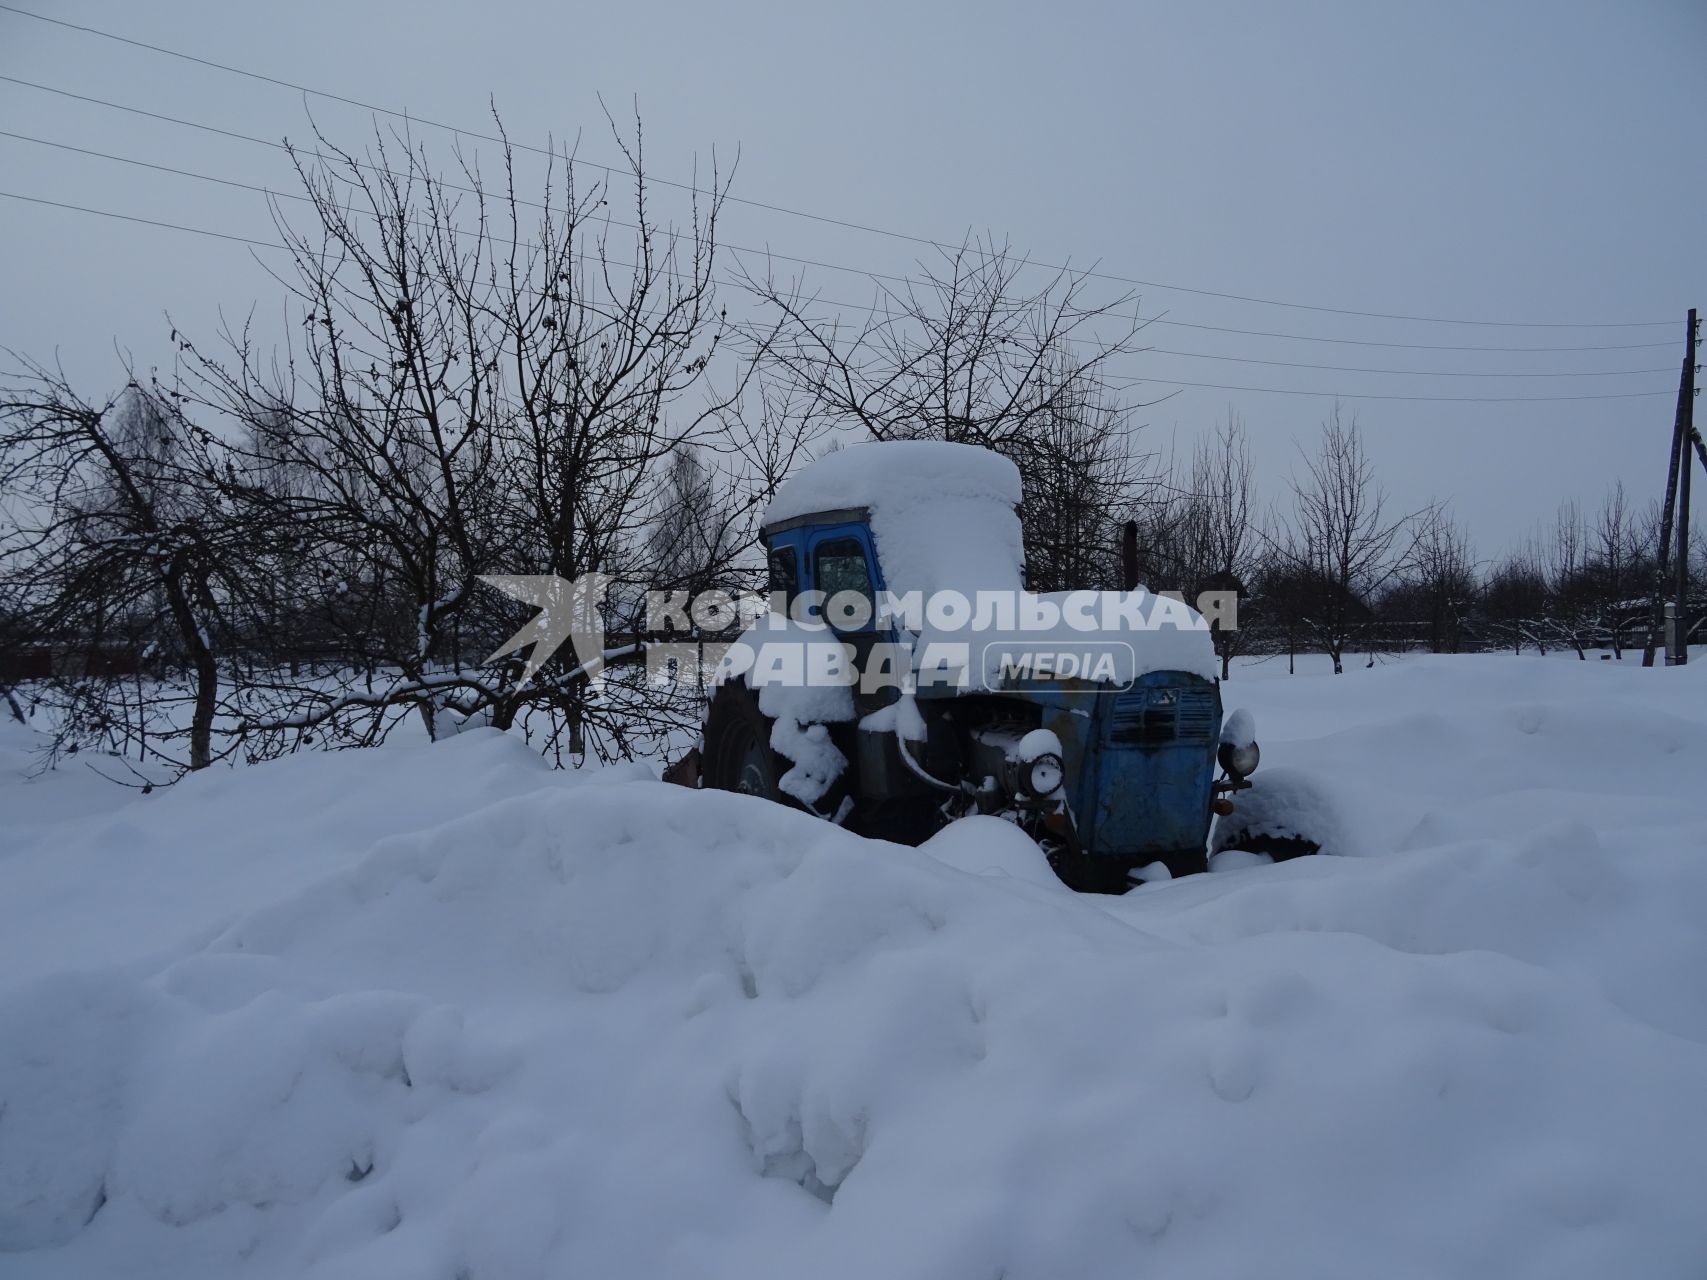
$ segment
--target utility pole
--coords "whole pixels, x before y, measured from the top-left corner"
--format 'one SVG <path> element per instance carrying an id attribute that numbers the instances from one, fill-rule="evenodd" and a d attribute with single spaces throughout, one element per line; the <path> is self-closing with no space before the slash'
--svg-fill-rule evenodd
<path id="1" fill-rule="evenodd" d="M 1692 307 L 1688 313 L 1686 347 L 1682 367 L 1659 537 L 1655 553 L 1656 567 L 1649 634 L 1645 645 L 1642 665 L 1649 668 L 1654 664 L 1656 645 L 1665 643 L 1668 666 L 1672 661 L 1672 648 L 1666 626 L 1666 590 L 1674 527 L 1673 519 L 1679 484 L 1680 462 L 1687 471 L 1687 442 L 1690 434 L 1684 426 L 1692 417 L 1697 331 L 1697 311 Z"/>
<path id="2" fill-rule="evenodd" d="M 1688 658 L 1688 606 L 1690 497 L 1692 466 L 1689 454 L 1695 433 L 1693 417 L 1695 353 L 1697 346 L 1697 312 L 1693 307 L 1689 313 L 1687 347 L 1680 393 L 1677 469 L 1679 474 L 1677 494 L 1678 510 L 1676 526 L 1675 643 L 1668 655 L 1668 665 L 1685 665 Z"/>

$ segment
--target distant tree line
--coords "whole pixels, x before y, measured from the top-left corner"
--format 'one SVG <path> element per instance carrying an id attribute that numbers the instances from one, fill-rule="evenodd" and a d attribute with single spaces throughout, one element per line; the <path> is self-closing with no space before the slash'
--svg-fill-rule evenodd
<path id="1" fill-rule="evenodd" d="M 1637 510 L 1619 481 L 1609 487 L 1598 509 L 1586 512 L 1577 498 L 1560 503 L 1555 519 L 1497 559 L 1478 558 L 1469 532 L 1444 502 L 1432 501 L 1413 511 L 1396 512 L 1365 449 L 1359 425 L 1334 408 L 1313 449 L 1302 449 L 1281 501 L 1259 514 L 1244 427 L 1232 416 L 1197 450 L 1184 476 L 1167 486 L 1165 500 L 1151 505 L 1141 536 L 1152 581 L 1182 584 L 1188 597 L 1203 589 L 1239 591 L 1239 628 L 1215 636 L 1224 667 L 1239 654 L 1285 655 L 1291 667 L 1298 653 L 1325 653 L 1339 673 L 1354 650 L 1371 663 L 1387 652 L 1569 651 L 1584 659 L 1592 648 L 1621 656 L 1627 648 L 1651 645 L 1650 613 L 1660 526 L 1659 501 Z M 1691 575 L 1699 582 L 1707 565 L 1707 539 L 1694 537 Z"/>
<path id="2" fill-rule="evenodd" d="M 274 216 L 291 261 L 280 273 L 292 334 L 268 346 L 243 324 L 204 344 L 173 328 L 173 368 L 133 377 L 113 396 L 86 396 L 59 370 L 15 354 L 0 383 L 0 681 L 10 713 L 48 727 L 53 759 L 82 753 L 186 771 L 305 749 L 376 744 L 407 720 L 434 738 L 478 724 L 519 732 L 559 762 L 655 755 L 698 722 L 697 691 L 645 680 L 643 591 L 759 587 L 758 519 L 773 488 L 803 461 L 843 442 L 927 437 L 980 444 L 1009 456 L 1022 472 L 1028 584 L 1033 590 L 1121 587 L 1121 530 L 1137 523 L 1144 581 L 1156 589 L 1236 592 L 1240 627 L 1214 633 L 1224 672 L 1239 654 L 1327 652 L 1338 672 L 1354 651 L 1623 647 L 1644 641 L 1657 520 L 1614 489 L 1596 513 L 1565 503 L 1552 527 L 1493 564 L 1481 561 L 1444 503 L 1398 512 L 1379 483 L 1357 423 L 1335 411 L 1292 472 L 1285 501 L 1261 510 L 1244 426 L 1231 416 L 1182 463 L 1144 448 L 1138 412 L 1106 375 L 1111 358 L 1141 350 L 1132 297 L 1090 303 L 1084 273 L 1037 269 L 1003 245 L 971 241 L 922 265 L 919 284 L 879 287 L 859 323 L 825 315 L 799 281 L 737 273 L 758 304 L 733 320 L 717 299 L 718 227 L 729 179 L 713 171 L 682 226 L 660 224 L 651 208 L 639 122 L 615 134 L 627 165 L 588 187 L 563 155 L 526 196 L 508 146 L 496 182 L 458 154 L 447 174 L 408 141 L 382 134 L 359 156 L 322 137 L 295 158 L 308 217 Z M 530 610 L 478 582 L 483 574 L 581 576 L 608 578 L 607 653 L 562 652 L 524 684 L 521 659 L 484 663 Z M 599 688 L 584 678 L 589 664 L 610 664 Z"/>

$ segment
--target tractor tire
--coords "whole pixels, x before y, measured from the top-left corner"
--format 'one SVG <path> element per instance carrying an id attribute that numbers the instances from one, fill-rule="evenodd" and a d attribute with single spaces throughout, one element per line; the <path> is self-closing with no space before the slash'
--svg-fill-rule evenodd
<path id="1" fill-rule="evenodd" d="M 938 797 L 926 796 L 899 798 L 867 806 L 848 826 L 864 837 L 914 847 L 922 844 L 945 825 Z"/>
<path id="2" fill-rule="evenodd" d="M 1335 802 L 1319 781 L 1293 770 L 1275 769 L 1254 779 L 1249 789 L 1235 795 L 1235 813 L 1217 819 L 1210 838 L 1210 855 L 1230 850 L 1266 855 L 1276 862 L 1320 853 L 1325 845 L 1333 853 L 1343 846 L 1343 839 L 1336 839 Z"/>
<path id="3" fill-rule="evenodd" d="M 780 766 L 770 742 L 773 722 L 760 711 L 755 694 L 740 680 L 731 680 L 717 687 L 705 723 L 702 762 L 702 784 L 707 787 L 759 796 L 779 803 L 792 804 L 791 799 L 779 789 L 778 780 L 786 770 Z"/>
<path id="4" fill-rule="evenodd" d="M 1269 856 L 1273 862 L 1280 862 L 1303 856 L 1313 856 L 1320 852 L 1319 844 L 1304 837 L 1277 833 L 1238 831 L 1229 835 L 1225 847 L 1217 852 L 1233 850 Z"/>
<path id="5" fill-rule="evenodd" d="M 1077 893 L 1120 896 L 1131 890 L 1135 885 L 1130 864 L 1119 859 L 1098 859 L 1080 852 L 1046 848 L 1045 852 L 1051 868 L 1066 887 Z"/>
<path id="6" fill-rule="evenodd" d="M 730 681 L 719 687 L 713 698 L 704 727 L 704 746 L 700 762 L 702 786 L 757 796 L 832 821 L 841 821 L 850 791 L 848 774 L 836 779 L 815 805 L 808 805 L 782 789 L 779 783 L 793 765 L 770 745 L 775 722 L 759 708 L 756 695 L 741 681 Z"/>

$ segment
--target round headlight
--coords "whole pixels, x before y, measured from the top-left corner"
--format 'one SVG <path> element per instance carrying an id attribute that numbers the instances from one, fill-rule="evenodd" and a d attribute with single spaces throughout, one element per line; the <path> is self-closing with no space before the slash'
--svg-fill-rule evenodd
<path id="1" fill-rule="evenodd" d="M 1244 744 L 1222 743 L 1219 748 L 1218 759 L 1223 769 L 1230 775 L 1236 778 L 1243 778 L 1254 772 L 1260 761 L 1260 750 L 1256 742 L 1252 741 Z"/>
<path id="2" fill-rule="evenodd" d="M 1027 791 L 1031 796 L 1040 798 L 1053 795 L 1064 783 L 1064 765 L 1060 756 L 1053 753 L 1046 753 L 1037 756 L 1026 764 L 1024 776 Z"/>

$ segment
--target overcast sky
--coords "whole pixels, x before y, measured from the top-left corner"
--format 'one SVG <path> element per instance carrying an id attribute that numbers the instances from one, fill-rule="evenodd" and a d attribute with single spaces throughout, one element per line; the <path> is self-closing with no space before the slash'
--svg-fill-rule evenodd
<path id="1" fill-rule="evenodd" d="M 1059 3 L 669 4 L 304 0 L 288 5 L 17 0 L 21 7 L 430 119 L 484 129 L 489 95 L 523 141 L 583 134 L 582 156 L 611 156 L 596 97 L 642 110 L 652 172 L 670 178 L 740 149 L 735 195 L 939 241 L 988 231 L 1034 257 L 1153 282 L 1139 290 L 1154 350 L 1120 362 L 1151 400 L 1186 382 L 1313 393 L 1187 387 L 1143 413 L 1151 445 L 1185 447 L 1230 407 L 1245 420 L 1272 493 L 1339 394 L 1361 423 L 1396 505 L 1450 497 L 1485 555 L 1496 553 L 1573 494 L 1594 505 L 1615 477 L 1646 498 L 1662 486 L 1687 307 L 1707 303 L 1707 170 L 1698 142 L 1707 120 L 1707 2 L 1689 0 L 1523 3 Z M 194 335 L 258 304 L 276 315 L 282 293 L 244 245 L 0 198 L 0 345 L 63 363 L 95 395 L 123 380 L 115 343 L 144 367 L 170 360 L 163 312 Z M 303 137 L 309 110 L 332 135 L 358 145 L 369 117 L 323 100 L 0 11 L 0 75 L 264 138 Z M 275 235 L 260 195 L 1 136 L 0 190 L 266 240 Z M 287 191 L 291 178 L 279 151 L 0 81 L 0 130 Z M 736 205 L 723 239 L 870 271 L 915 272 L 920 245 Z M 1202 296 L 1161 285 L 1387 315 L 1521 323 L 1528 327 L 1384 319 Z M 852 272 L 810 272 L 825 297 L 867 303 L 872 287 Z M 1383 397 L 1577 397 L 1637 392 L 1642 397 L 1496 403 Z M 1295 364 L 1502 375 L 1458 377 L 1289 367 Z"/>

